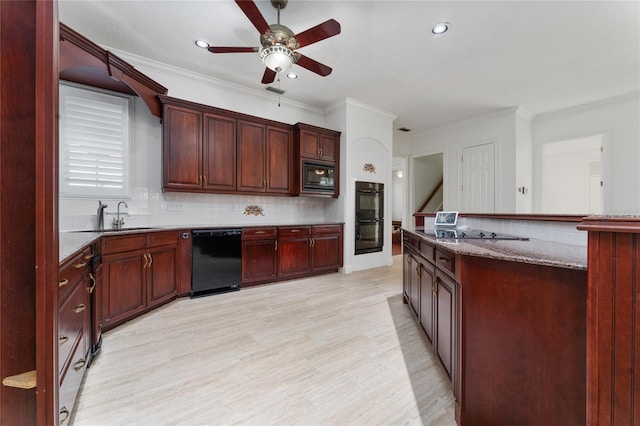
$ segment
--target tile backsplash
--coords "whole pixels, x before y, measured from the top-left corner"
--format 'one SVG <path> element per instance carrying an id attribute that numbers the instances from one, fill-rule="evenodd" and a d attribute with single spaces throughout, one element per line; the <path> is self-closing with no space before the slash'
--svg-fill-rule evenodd
<path id="1" fill-rule="evenodd" d="M 290 224 L 320 222 L 331 220 L 325 217 L 325 209 L 328 203 L 332 203 L 334 199 L 326 199 L 302 197 L 284 197 L 182 193 L 163 192 L 154 188 L 133 188 L 130 199 L 102 199 L 108 206 L 105 210 L 104 227 L 109 230 L 116 215 L 118 201 L 126 201 L 128 208 L 122 206 L 120 211 L 126 227 L 177 225 L 182 226 L 246 226 L 266 224 Z M 84 198 L 61 198 L 59 204 L 59 226 L 61 231 L 96 229 L 96 213 L 98 206 L 98 199 Z M 261 207 L 262 215 L 246 215 L 245 212 L 248 205 Z"/>

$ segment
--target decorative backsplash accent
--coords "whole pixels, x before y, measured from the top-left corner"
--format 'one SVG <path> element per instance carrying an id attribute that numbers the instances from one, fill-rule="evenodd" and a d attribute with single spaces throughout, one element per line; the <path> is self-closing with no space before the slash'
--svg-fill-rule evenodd
<path id="1" fill-rule="evenodd" d="M 363 167 L 363 171 L 366 172 L 375 174 L 376 173 L 375 166 L 374 164 L 370 163 L 365 163 Z"/>
<path id="2" fill-rule="evenodd" d="M 257 205 L 247 205 L 243 214 L 245 215 L 264 216 L 263 209 L 261 206 Z"/>

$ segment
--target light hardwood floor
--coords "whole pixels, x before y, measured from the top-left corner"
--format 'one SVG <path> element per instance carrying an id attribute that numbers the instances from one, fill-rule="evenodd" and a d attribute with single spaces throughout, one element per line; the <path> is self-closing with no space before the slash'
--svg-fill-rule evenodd
<path id="1" fill-rule="evenodd" d="M 402 256 L 394 256 L 394 265 L 345 275 L 340 273 L 244 289 L 240 291 L 194 299 L 180 299 L 105 334 L 103 348 L 87 372 L 73 425 L 82 425 L 346 425 L 455 425 L 453 396 L 440 369 L 433 359 L 421 330 L 402 301 Z"/>

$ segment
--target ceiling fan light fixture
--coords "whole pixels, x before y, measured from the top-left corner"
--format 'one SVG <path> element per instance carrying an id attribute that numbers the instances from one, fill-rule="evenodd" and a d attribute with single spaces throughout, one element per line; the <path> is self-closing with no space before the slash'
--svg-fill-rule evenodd
<path id="1" fill-rule="evenodd" d="M 275 45 L 261 48 L 260 55 L 262 61 L 266 67 L 276 72 L 280 72 L 287 71 L 295 63 L 297 59 L 294 52 L 290 49 L 283 45 Z"/>

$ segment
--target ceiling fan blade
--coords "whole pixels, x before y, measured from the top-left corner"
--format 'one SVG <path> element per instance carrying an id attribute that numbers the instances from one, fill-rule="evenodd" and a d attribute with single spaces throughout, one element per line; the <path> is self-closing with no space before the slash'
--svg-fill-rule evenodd
<path id="1" fill-rule="evenodd" d="M 236 0 L 237 4 L 251 22 L 253 24 L 260 34 L 264 34 L 266 32 L 270 29 L 268 24 L 257 7 L 253 0 Z"/>
<path id="2" fill-rule="evenodd" d="M 297 41 L 301 47 L 309 45 L 328 38 L 338 34 L 342 31 L 340 25 L 335 19 L 330 19 L 295 36 Z"/>
<path id="3" fill-rule="evenodd" d="M 264 84 L 268 84 L 272 83 L 275 79 L 276 76 L 276 72 L 268 68 L 265 68 L 265 71 L 262 79 L 262 83 Z"/>
<path id="4" fill-rule="evenodd" d="M 322 76 L 327 76 L 332 72 L 332 68 L 329 67 L 312 59 L 301 54 L 299 54 L 300 56 L 296 63 L 300 66 Z"/>
<path id="5" fill-rule="evenodd" d="M 260 49 L 252 47 L 218 47 L 212 46 L 207 48 L 208 51 L 214 53 L 247 53 L 256 52 Z"/>

